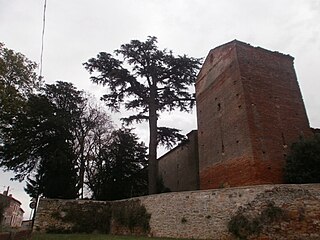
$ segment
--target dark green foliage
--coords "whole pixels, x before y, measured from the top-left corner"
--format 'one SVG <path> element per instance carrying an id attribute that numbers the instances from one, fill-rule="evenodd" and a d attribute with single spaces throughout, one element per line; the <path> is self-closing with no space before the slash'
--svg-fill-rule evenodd
<path id="1" fill-rule="evenodd" d="M 73 225 L 72 229 L 69 230 L 56 228 L 57 229 L 51 229 L 51 232 L 62 233 L 66 231 L 72 232 L 85 233 L 99 232 L 100 233 L 109 233 L 110 229 L 111 213 L 110 205 L 108 203 L 104 204 L 92 202 L 86 202 L 86 204 L 79 204 L 71 203 L 66 205 L 64 209 L 60 209 L 65 215 L 61 217 L 60 212 L 52 216 L 63 221 L 67 223 L 72 223 Z"/>
<path id="2" fill-rule="evenodd" d="M 171 192 L 170 188 L 166 187 L 164 184 L 162 176 L 161 175 L 158 179 L 157 184 L 157 192 L 160 193 L 164 193 Z"/>
<path id="3" fill-rule="evenodd" d="M 237 214 L 236 216 L 232 217 L 228 224 L 228 228 L 229 232 L 230 232 L 240 239 L 247 239 L 247 236 L 251 235 L 257 232 L 257 228 L 259 228 L 260 231 L 260 227 L 255 221 L 255 224 L 242 214 Z"/>
<path id="4" fill-rule="evenodd" d="M 301 138 L 299 142 L 292 144 L 290 153 L 287 157 L 285 169 L 285 181 L 288 183 L 320 183 L 320 135 L 316 135 L 311 139 L 305 139 Z"/>
<path id="5" fill-rule="evenodd" d="M 34 178 L 28 177 L 27 176 L 26 186 L 24 189 L 27 194 L 32 198 L 37 198 L 42 194 L 44 190 L 43 191 L 44 184 L 42 184 L 43 182 L 42 177 L 43 177 L 39 171 L 37 174 L 35 174 Z"/>
<path id="6" fill-rule="evenodd" d="M 83 240 L 158 240 L 160 239 L 156 237 L 142 236 L 136 237 L 138 236 L 125 236 L 115 235 L 95 234 L 90 234 L 90 236 L 87 235 L 89 234 L 49 234 L 33 233 L 32 236 L 32 240 Z M 174 240 L 171 238 L 161 238 L 161 240 Z M 182 239 L 180 240 L 184 240 L 186 239 Z"/>
<path id="7" fill-rule="evenodd" d="M 4 44 L 0 43 L 0 114 L 0 135 L 2 128 L 10 128 L 10 124 L 14 121 L 15 116 L 23 110 L 24 104 L 28 96 L 36 89 L 40 86 L 41 82 L 37 77 L 35 72 L 37 65 L 33 62 L 28 59 L 22 54 L 14 51 L 10 49 L 5 48 Z M 0 139 L 1 141 L 1 134 Z"/>
<path id="8" fill-rule="evenodd" d="M 232 217 L 228 224 L 228 229 L 230 233 L 231 233 L 239 239 L 244 240 L 251 236 L 258 236 L 261 232 L 263 228 L 284 217 L 284 212 L 280 207 L 275 206 L 273 202 L 270 202 L 265 209 L 264 208 L 258 216 L 250 216 L 244 213 L 246 211 L 239 211 L 236 215 Z"/>
<path id="9" fill-rule="evenodd" d="M 150 37 L 145 41 L 133 40 L 127 44 L 123 44 L 115 53 L 120 59 L 114 58 L 111 54 L 104 52 L 100 52 L 96 58 L 89 59 L 84 65 L 91 75 L 91 81 L 97 84 L 106 85 L 109 89 L 108 93 L 102 97 L 108 107 L 118 112 L 122 104 L 126 110 L 133 110 L 136 114 L 130 116 L 122 119 L 125 123 L 130 124 L 136 122 L 148 121 L 150 134 L 149 151 L 149 193 L 156 193 L 156 185 L 158 169 L 157 162 L 157 146 L 159 143 L 169 146 L 184 138 L 177 129 L 171 128 L 158 128 L 158 119 L 160 112 L 178 109 L 181 111 L 189 111 L 193 106 L 195 102 L 194 94 L 190 93 L 189 89 L 195 82 L 197 72 L 200 66 L 200 59 L 187 57 L 186 55 L 175 57 L 171 51 L 157 49 L 157 37 Z M 129 64 L 130 68 L 126 68 Z"/>
<path id="10" fill-rule="evenodd" d="M 63 221 L 65 223 L 71 223 L 72 225 L 71 229 L 57 226 L 46 230 L 47 232 L 58 233 L 90 233 L 94 232 L 105 233 L 110 233 L 111 220 L 115 221 L 117 224 L 127 228 L 132 231 L 136 228 L 141 228 L 146 234 L 149 230 L 149 222 L 151 215 L 147 212 L 145 207 L 141 204 L 139 200 L 131 200 L 129 201 L 125 201 L 109 203 L 93 202 L 86 202 L 85 204 L 72 202 L 68 203 L 63 207 L 52 214 L 53 218 Z"/>
<path id="11" fill-rule="evenodd" d="M 43 89 L 43 93 L 29 96 L 23 112 L 17 115 L 15 122 L 10 129 L 4 129 L 4 145 L 0 148 L 1 166 L 16 173 L 15 179 L 22 180 L 31 174 L 35 175 L 33 179 L 29 177 L 29 183 L 26 190 L 32 195 L 41 194 L 46 197 L 57 198 L 74 198 L 78 195 L 76 187 L 77 181 L 76 158 L 73 148 L 74 139 L 73 132 L 76 122 L 79 117 L 79 110 L 78 105 L 82 104 L 81 92 L 77 91 L 70 83 L 59 82 L 56 84 L 48 85 Z"/>
<path id="12" fill-rule="evenodd" d="M 146 149 L 143 143 L 139 143 L 137 136 L 127 129 L 121 129 L 113 131 L 110 144 L 107 146 L 99 157 L 95 162 L 96 165 L 91 166 L 90 173 L 88 176 L 89 180 L 89 186 L 93 193 L 93 198 L 97 200 L 112 200 L 121 199 L 147 194 L 147 175 L 146 168 L 147 164 Z"/>
<path id="13" fill-rule="evenodd" d="M 273 202 L 269 202 L 267 206 L 261 213 L 259 219 L 262 223 L 271 223 L 283 217 L 284 217 L 284 211 L 279 207 L 275 206 Z"/>
<path id="14" fill-rule="evenodd" d="M 56 227 L 50 226 L 46 229 L 46 233 L 51 234 L 69 234 L 73 233 L 70 229 L 66 229 L 63 227 Z"/>
<path id="15" fill-rule="evenodd" d="M 136 228 L 140 228 L 146 233 L 150 230 L 149 222 L 151 215 L 151 214 L 148 213 L 145 207 L 141 204 L 139 200 L 129 200 L 131 201 L 126 201 L 114 202 L 112 205 L 112 216 L 113 220 L 117 222 L 119 224 L 128 228 L 132 231 Z"/>

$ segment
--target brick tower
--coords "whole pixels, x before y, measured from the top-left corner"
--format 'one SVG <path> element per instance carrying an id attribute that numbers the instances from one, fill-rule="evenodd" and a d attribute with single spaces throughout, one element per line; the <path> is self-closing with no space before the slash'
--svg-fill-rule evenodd
<path id="1" fill-rule="evenodd" d="M 283 183 L 283 169 L 285 158 L 291 143 L 297 141 L 300 135 L 306 137 L 311 135 L 308 120 L 293 65 L 293 60 L 291 56 L 267 50 L 234 40 L 210 51 L 199 74 L 196 84 L 197 114 L 198 120 L 199 165 L 200 189 L 217 188 L 223 186 L 237 186 L 274 183 Z"/>

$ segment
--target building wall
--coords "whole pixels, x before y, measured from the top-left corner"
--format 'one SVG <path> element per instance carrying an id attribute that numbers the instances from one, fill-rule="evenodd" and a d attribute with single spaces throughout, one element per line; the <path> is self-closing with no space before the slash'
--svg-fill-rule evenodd
<path id="1" fill-rule="evenodd" d="M 259 48 L 253 47 L 249 45 L 235 40 L 210 51 L 200 72 L 196 84 L 198 130 L 200 189 L 207 189 L 225 186 L 238 186 L 271 183 L 283 183 L 282 171 L 288 147 L 291 143 L 298 140 L 300 135 L 310 136 L 311 132 L 293 66 L 293 58 L 289 56 Z"/>
<path id="2" fill-rule="evenodd" d="M 145 207 L 147 212 L 151 214 L 149 236 L 160 237 L 199 239 L 238 239 L 228 231 L 228 224 L 237 214 L 241 213 L 252 218 L 257 218 L 261 215 L 262 211 L 266 210 L 270 204 L 283 212 L 282 217 L 273 221 L 264 222 L 259 232 L 254 236 L 248 236 L 248 239 L 276 239 L 280 240 L 289 239 L 306 239 L 310 240 L 320 239 L 320 184 L 309 184 L 307 185 L 267 185 L 233 188 L 215 189 L 200 191 L 179 192 L 159 194 L 136 198 L 133 200 L 139 200 Z M 41 199 L 39 205 L 35 221 L 35 231 L 46 231 L 46 229 L 52 229 L 56 226 L 70 227 L 64 222 L 59 223 L 53 216 L 66 205 L 66 202 L 73 202 L 72 206 L 79 204 L 83 207 L 87 201 Z M 128 234 L 128 229 L 123 229 L 124 233 Z M 122 201 L 132 201 L 132 199 L 128 199 Z M 111 233 L 115 232 L 111 227 Z M 122 233 L 117 230 L 117 234 Z M 120 202 L 116 201 L 110 204 Z M 100 204 L 106 204 L 104 201 Z M 66 213 L 60 213 L 61 216 Z"/>
<path id="3" fill-rule="evenodd" d="M 163 182 L 164 186 L 170 189 L 170 191 L 178 191 L 195 190 L 199 189 L 198 158 L 197 130 L 193 130 L 186 136 L 188 137 L 187 141 L 181 144 L 167 153 L 165 155 L 158 159 L 159 172 L 159 176 L 162 177 Z"/>
<path id="4" fill-rule="evenodd" d="M 14 199 L 10 194 L 9 196 L 2 194 L 0 194 L 0 198 L 5 199 L 8 201 L 8 206 L 5 210 L 4 213 L 4 217 L 2 223 L 3 226 L 18 227 L 22 226 L 20 225 L 22 224 L 24 211 L 20 208 L 21 204 L 18 200 Z"/>
<path id="5" fill-rule="evenodd" d="M 253 148 L 253 153 L 255 173 L 255 177 L 259 183 L 283 183 L 283 168 L 285 163 L 285 159 L 291 144 L 299 140 L 299 137 L 310 137 L 312 134 L 296 76 L 293 64 L 293 59 L 291 56 L 265 50 L 261 48 L 254 48 L 246 44 L 237 44 L 237 58 L 239 63 L 242 85 L 243 83 L 245 101 L 247 102 L 245 110 L 248 116 L 250 131 L 250 137 Z"/>

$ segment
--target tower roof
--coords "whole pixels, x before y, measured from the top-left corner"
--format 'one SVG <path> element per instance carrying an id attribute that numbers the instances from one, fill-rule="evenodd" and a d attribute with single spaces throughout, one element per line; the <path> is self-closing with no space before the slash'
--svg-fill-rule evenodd
<path id="1" fill-rule="evenodd" d="M 288 58 L 291 60 L 295 59 L 294 58 L 288 54 L 284 54 L 277 51 L 271 51 L 267 49 L 259 47 L 259 46 L 256 47 L 244 42 L 235 39 L 231 41 L 216 47 L 210 50 L 206 58 L 200 71 L 199 72 L 197 80 L 198 81 L 205 75 L 204 73 L 214 65 L 216 65 L 212 62 L 219 62 L 219 59 L 223 56 L 231 52 L 232 50 L 239 51 L 240 48 L 255 49 L 255 50 L 264 51 L 271 54 L 276 55 L 280 57 Z"/>

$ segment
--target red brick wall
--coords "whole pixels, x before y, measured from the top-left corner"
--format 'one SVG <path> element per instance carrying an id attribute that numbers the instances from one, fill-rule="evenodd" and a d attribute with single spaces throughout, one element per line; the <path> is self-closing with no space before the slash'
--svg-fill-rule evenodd
<path id="1" fill-rule="evenodd" d="M 199 144 L 199 159 L 200 189 L 218 188 L 224 185 L 235 186 L 270 183 L 282 183 L 282 172 L 285 156 L 291 143 L 299 139 L 299 135 L 307 136 L 311 134 L 307 117 L 293 66 L 293 58 L 289 56 L 254 47 L 237 41 L 233 41 L 210 51 L 202 69 L 199 74 L 196 86 Z"/>

